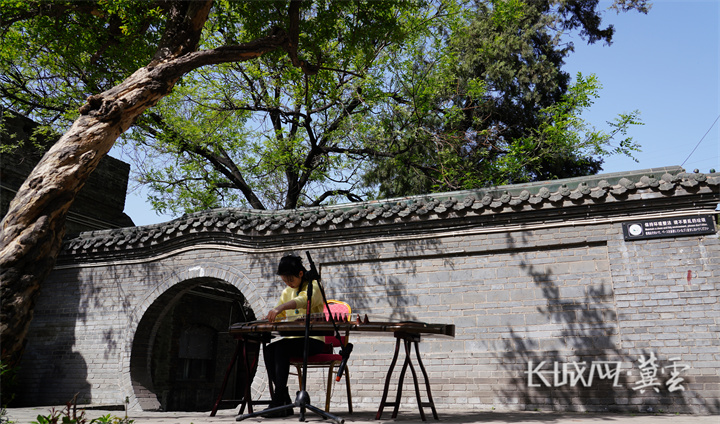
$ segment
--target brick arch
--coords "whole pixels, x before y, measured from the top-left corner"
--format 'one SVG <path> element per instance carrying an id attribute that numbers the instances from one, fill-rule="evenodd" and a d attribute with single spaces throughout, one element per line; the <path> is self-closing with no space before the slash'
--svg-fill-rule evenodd
<path id="1" fill-rule="evenodd" d="M 201 264 L 175 269 L 165 275 L 169 275 L 142 299 L 136 308 L 127 315 L 128 323 L 122 339 L 120 389 L 132 410 L 150 410 L 160 408 L 154 391 L 150 390 L 152 383 L 147 362 L 157 328 L 156 324 L 145 324 L 141 327 L 144 318 L 159 321 L 170 308 L 174 302 L 190 289 L 204 282 L 214 282 L 234 287 L 242 295 L 253 311 L 262 311 L 266 309 L 266 302 L 258 293 L 257 286 L 243 273 L 235 268 L 220 264 L 209 264 L 205 261 Z M 142 357 L 138 358 L 138 352 L 144 352 Z M 133 361 L 133 353 L 137 357 Z"/>

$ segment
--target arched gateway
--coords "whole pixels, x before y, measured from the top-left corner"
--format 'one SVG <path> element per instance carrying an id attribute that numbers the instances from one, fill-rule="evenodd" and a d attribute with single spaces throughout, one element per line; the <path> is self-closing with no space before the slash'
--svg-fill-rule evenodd
<path id="1" fill-rule="evenodd" d="M 189 215 L 158 225 L 83 233 L 66 241 L 57 266 L 41 289 L 20 372 L 18 402 L 27 405 L 63 404 L 78 392 L 82 402 L 112 406 L 128 401 L 133 408 L 210 410 L 234 342 L 227 332 L 230 322 L 260 318 L 274 302 L 282 284 L 273 273 L 281 254 L 310 252 L 321 269 L 328 297 L 348 301 L 354 311 L 383 318 L 455 324 L 456 338 L 449 340 L 424 339 L 421 348 L 438 408 L 645 411 L 650 408 L 676 412 L 718 412 L 718 325 L 720 301 L 720 244 L 716 227 L 720 174 L 688 173 L 673 167 L 626 173 L 291 211 L 215 210 Z M 376 407 L 394 345 L 392 337 L 357 337 L 350 362 L 356 407 Z M 254 387 L 256 397 L 264 394 L 264 372 L 258 372 Z M 643 365 L 656 367 L 653 381 L 644 381 Z M 342 406 L 346 401 L 340 389 L 332 398 Z M 307 387 L 310 393 L 324 393 L 323 387 Z"/>
<path id="2" fill-rule="evenodd" d="M 216 388 L 220 386 L 226 366 L 234 354 L 234 345 L 229 337 L 224 337 L 230 323 L 251 321 L 255 319 L 254 313 L 237 287 L 213 277 L 198 277 L 178 282 L 159 295 L 152 293 L 153 299 L 134 329 L 128 329 L 128 335 L 132 335 L 129 367 L 133 393 L 143 409 L 182 410 L 190 411 L 203 410 L 214 401 L 213 394 Z M 230 378 L 230 388 L 236 388 L 246 377 L 239 368 Z M 213 270 L 204 270 L 212 276 Z"/>

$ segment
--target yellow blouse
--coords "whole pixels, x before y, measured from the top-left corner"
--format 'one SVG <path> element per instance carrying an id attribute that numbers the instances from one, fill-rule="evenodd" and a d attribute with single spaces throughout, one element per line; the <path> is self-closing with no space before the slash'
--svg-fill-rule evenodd
<path id="1" fill-rule="evenodd" d="M 307 303 L 307 285 L 304 285 L 302 290 L 296 294 L 297 289 L 289 287 L 285 288 L 275 306 L 278 306 L 292 300 L 296 300 L 297 309 L 283 311 L 277 315 L 276 320 L 284 319 L 288 321 L 299 319 L 305 315 Z M 323 313 L 324 309 L 324 305 L 321 292 L 317 281 L 313 279 L 311 310 L 311 314 L 319 313 Z M 314 338 L 324 342 L 324 337 L 320 336 L 312 336 Z M 289 336 L 286 338 L 298 338 L 301 336 Z"/>

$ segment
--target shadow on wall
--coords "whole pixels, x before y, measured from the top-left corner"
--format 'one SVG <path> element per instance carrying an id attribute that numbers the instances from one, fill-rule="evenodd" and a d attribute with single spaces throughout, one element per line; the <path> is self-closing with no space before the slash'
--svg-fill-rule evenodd
<path id="1" fill-rule="evenodd" d="M 77 269 L 61 271 L 59 278 L 44 283 L 34 310 L 34 317 L 28 333 L 26 349 L 19 368 L 17 394 L 12 406 L 62 405 L 76 397 L 79 404 L 88 404 L 92 402 L 91 385 L 88 380 L 88 369 L 86 359 L 75 349 L 78 333 L 87 329 L 89 319 L 87 312 L 88 303 L 99 291 L 92 280 L 81 286 Z M 106 353 L 113 349 L 112 340 L 104 349 Z M 97 341 L 98 346 L 103 346 L 104 339 Z M 82 292 L 89 289 L 90 293 Z"/>
<path id="2" fill-rule="evenodd" d="M 348 301 L 354 312 L 360 313 L 364 311 L 377 310 L 383 311 L 382 319 L 397 320 L 417 320 L 411 308 L 417 306 L 417 298 L 410 281 L 418 272 L 416 258 L 424 256 L 438 244 L 435 240 L 423 240 L 411 243 L 394 245 L 396 251 L 384 257 L 376 244 L 361 244 L 330 249 L 321 249 L 309 250 L 312 258 L 321 273 L 324 288 L 327 298 Z M 306 250 L 290 250 L 272 255 L 259 255 L 251 258 L 251 268 L 262 270 L 262 278 L 274 282 L 268 287 L 265 297 L 269 299 L 276 299 L 284 288 L 283 284 L 275 274 L 277 263 L 283 255 L 292 254 L 300 256 L 305 267 L 309 269 Z"/>
<path id="3" fill-rule="evenodd" d="M 527 410 L 541 410 L 611 412 L 719 412 L 720 404 L 710 405 L 690 390 L 692 379 L 685 375 L 673 382 L 670 375 L 660 376 L 660 367 L 672 367 L 673 363 L 656 358 L 654 351 L 643 349 L 642 353 L 631 355 L 621 344 L 618 325 L 622 325 L 618 317 L 608 271 L 601 270 L 570 274 L 574 282 L 561 275 L 553 273 L 551 269 L 534 265 L 529 257 L 532 253 L 518 249 L 513 255 L 520 260 L 520 268 L 542 295 L 542 301 L 536 310 L 546 319 L 537 325 L 528 325 L 525 331 L 510 326 L 510 337 L 505 343 L 504 352 L 498 352 L 498 359 L 510 381 L 500 383 L 502 402 Z M 509 245 L 527 245 L 523 238 L 518 244 L 509 233 L 507 237 Z M 605 243 L 579 250 L 607 249 Z M 675 371 L 682 371 L 677 361 Z M 561 252 L 550 253 L 560 256 Z"/>
<path id="4" fill-rule="evenodd" d="M 366 311 L 377 311 L 378 318 L 393 321 L 413 321 L 418 320 L 416 313 L 420 305 L 417 289 L 418 276 L 422 272 L 422 262 L 436 256 L 442 244 L 433 238 L 424 240 L 396 241 L 391 244 L 392 252 L 384 251 L 387 247 L 380 244 L 366 244 L 323 252 L 323 265 L 328 271 L 329 291 L 339 299 L 351 299 L 353 310 L 359 313 Z"/>

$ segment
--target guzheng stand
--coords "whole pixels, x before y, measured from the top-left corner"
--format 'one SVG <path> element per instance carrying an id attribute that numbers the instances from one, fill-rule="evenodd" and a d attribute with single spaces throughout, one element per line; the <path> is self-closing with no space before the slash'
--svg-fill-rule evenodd
<path id="1" fill-rule="evenodd" d="M 394 332 L 394 336 L 396 340 L 394 355 L 386 377 L 382 399 L 377 413 L 375 419 L 380 420 L 385 406 L 394 406 L 392 417 L 394 420 L 397 416 L 401 399 L 403 383 L 405 374 L 408 367 L 410 368 L 413 378 L 415 393 L 419 411 L 422 421 L 426 421 L 423 407 L 430 406 L 434 419 L 438 421 L 438 417 L 432 397 L 431 392 L 428 375 L 422 362 L 419 350 L 420 335 L 402 332 Z M 401 341 L 403 342 L 405 353 L 405 360 L 399 378 L 396 398 L 394 402 L 387 402 L 387 399 L 391 377 L 398 358 L 399 350 Z M 423 375 L 428 398 L 428 402 L 422 402 L 419 388 L 417 375 L 413 366 L 411 359 L 412 350 L 410 345 L 414 345 L 417 361 Z"/>

